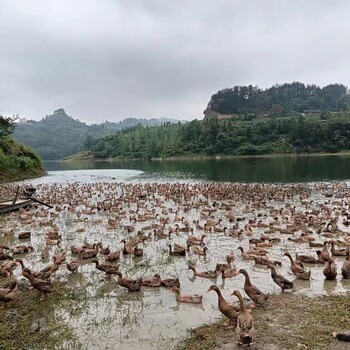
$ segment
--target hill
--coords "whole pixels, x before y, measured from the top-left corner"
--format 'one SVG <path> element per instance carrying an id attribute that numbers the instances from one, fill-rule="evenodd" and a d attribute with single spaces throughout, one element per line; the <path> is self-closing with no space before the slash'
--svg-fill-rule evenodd
<path id="1" fill-rule="evenodd" d="M 262 89 L 256 86 L 235 86 L 231 88 L 225 88 L 212 95 L 205 112 L 205 116 L 216 115 L 244 115 L 261 116 L 284 115 L 294 113 L 305 113 L 338 112 L 350 110 L 350 95 L 347 87 L 341 84 L 332 84 L 322 87 L 322 88 L 314 84 L 308 85 L 298 82 L 281 84 L 277 84 L 267 89 Z"/>
<path id="2" fill-rule="evenodd" d="M 44 160 L 61 159 L 71 154 L 79 152 L 83 148 L 84 142 L 89 139 L 103 136 L 126 128 L 130 128 L 138 124 L 149 126 L 159 125 L 167 123 L 177 123 L 179 120 L 164 118 L 147 120 L 143 119 L 129 118 L 117 123 L 105 121 L 105 123 L 88 125 L 67 115 L 64 109 L 60 108 L 51 115 L 47 115 L 41 121 L 35 121 L 31 120 L 17 124 L 13 136 L 17 140 L 35 149 Z"/>
<path id="3" fill-rule="evenodd" d="M 145 128 L 138 126 L 123 132 L 118 131 L 112 135 L 96 139 L 90 139 L 85 145 L 85 154 L 89 154 L 97 158 L 119 157 L 130 158 L 147 158 L 182 156 L 237 155 L 256 155 L 290 153 L 338 152 L 350 150 L 350 97 L 347 86 L 339 84 L 332 84 L 321 88 L 315 85 L 306 85 L 296 82 L 291 84 L 276 85 L 265 90 L 250 86 L 237 86 L 233 88 L 221 90 L 212 96 L 205 112 L 205 118 L 200 121 L 194 120 L 187 124 L 164 125 L 151 128 Z"/>
<path id="4" fill-rule="evenodd" d="M 25 179 L 44 175 L 44 172 L 42 162 L 39 156 L 32 150 L 28 147 L 15 141 L 11 136 L 14 128 L 14 124 L 11 119 L 0 116 L 0 182 L 12 181 L 21 179 Z"/>

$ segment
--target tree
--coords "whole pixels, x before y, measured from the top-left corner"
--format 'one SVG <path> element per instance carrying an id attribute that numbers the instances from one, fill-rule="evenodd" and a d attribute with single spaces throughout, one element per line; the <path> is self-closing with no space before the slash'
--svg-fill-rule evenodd
<path id="1" fill-rule="evenodd" d="M 1 116 L 0 114 L 0 138 L 2 138 L 8 136 L 13 133 L 15 128 L 15 124 L 14 122 L 15 118 Z"/>

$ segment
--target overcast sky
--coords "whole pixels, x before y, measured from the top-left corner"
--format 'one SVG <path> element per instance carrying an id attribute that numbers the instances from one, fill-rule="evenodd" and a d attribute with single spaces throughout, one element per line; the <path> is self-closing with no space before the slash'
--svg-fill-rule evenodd
<path id="1" fill-rule="evenodd" d="M 212 94 L 225 87 L 253 84 L 265 88 L 277 83 L 299 81 L 323 86 L 335 82 L 350 86 L 350 1 L 308 0 L 114 0 L 0 0 L 0 113 L 10 116 L 15 114 L 32 119 L 39 119 L 59 108 L 64 108 L 67 114 L 87 123 L 122 120 L 128 117 L 145 118 L 167 117 L 190 120 L 203 118 L 203 112 Z"/>

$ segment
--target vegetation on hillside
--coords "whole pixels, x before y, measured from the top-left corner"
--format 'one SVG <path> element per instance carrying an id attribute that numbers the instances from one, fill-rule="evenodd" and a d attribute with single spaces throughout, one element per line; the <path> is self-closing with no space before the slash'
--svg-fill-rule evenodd
<path id="1" fill-rule="evenodd" d="M 208 117 L 202 121 L 194 120 L 187 124 L 166 125 L 150 128 L 139 126 L 97 139 L 90 138 L 85 142 L 84 149 L 97 158 L 117 157 L 138 158 L 145 158 L 183 156 L 234 155 L 253 155 L 285 153 L 337 152 L 350 149 L 350 113 L 327 113 L 320 115 L 254 118 L 248 117 L 231 118 L 221 120 L 216 117 Z"/>
<path id="2" fill-rule="evenodd" d="M 347 87 L 341 84 L 331 84 L 322 88 L 313 84 L 309 86 L 299 82 L 294 82 L 281 85 L 276 85 L 264 90 L 256 86 L 236 86 L 220 90 L 212 96 L 207 106 L 206 115 L 210 115 L 211 112 L 216 112 L 222 114 L 233 114 L 240 115 L 244 114 L 263 115 L 278 115 L 296 112 L 307 112 L 314 111 L 318 112 L 331 111 L 336 111 L 336 112 L 349 110 L 350 106 L 350 98 Z"/>
<path id="3" fill-rule="evenodd" d="M 346 86 L 339 84 L 332 84 L 321 88 L 315 85 L 305 85 L 298 82 L 289 84 L 277 85 L 265 90 L 250 86 L 236 86 L 232 88 L 221 90 L 212 96 L 205 112 L 205 118 L 201 121 L 195 120 L 187 124 L 164 125 L 150 128 L 139 125 L 101 138 L 90 137 L 85 140 L 84 147 L 84 154 L 90 154 L 98 158 L 116 157 L 137 158 L 147 158 L 181 156 L 240 155 L 254 155 L 286 153 L 337 152 L 350 149 L 350 97 Z"/>
<path id="4" fill-rule="evenodd" d="M 14 129 L 14 122 L 12 118 L 0 116 L 0 182 L 9 181 L 43 175 L 44 171 L 40 157 L 36 154 L 28 147 L 15 141 L 11 136 Z"/>
<path id="5" fill-rule="evenodd" d="M 21 142 L 26 144 L 35 149 L 43 159 L 48 160 L 57 159 L 61 159 L 71 154 L 79 152 L 82 149 L 84 141 L 92 137 L 100 137 L 125 128 L 129 128 L 139 124 L 151 126 L 169 122 L 174 122 L 175 120 L 165 118 L 148 120 L 142 119 L 129 118 L 117 123 L 105 121 L 104 123 L 88 125 L 67 115 L 62 108 L 55 111 L 53 115 L 49 115 L 45 117 L 40 121 L 35 121 L 31 120 L 24 123 L 20 123 L 16 124 L 16 128 L 14 134 L 14 138 Z"/>

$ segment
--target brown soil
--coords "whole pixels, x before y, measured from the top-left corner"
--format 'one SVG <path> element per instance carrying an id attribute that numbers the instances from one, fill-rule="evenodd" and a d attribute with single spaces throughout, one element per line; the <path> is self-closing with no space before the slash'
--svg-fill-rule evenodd
<path id="1" fill-rule="evenodd" d="M 255 323 L 256 337 L 253 345 L 247 348 L 254 350 L 305 350 L 341 350 L 350 349 L 350 343 L 338 341 L 332 334 L 350 328 L 350 298 L 346 296 L 325 296 L 312 299 L 304 296 L 281 293 L 270 298 L 267 307 L 257 309 L 252 312 Z M 207 350 L 211 349 L 222 350 L 228 350 L 243 349 L 237 345 L 236 330 L 228 330 L 222 321 L 221 323 L 202 326 L 191 330 L 191 337 L 180 344 L 176 350 Z"/>

